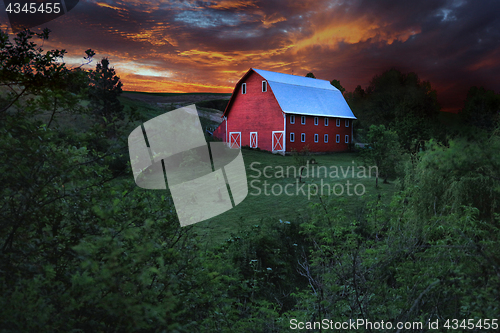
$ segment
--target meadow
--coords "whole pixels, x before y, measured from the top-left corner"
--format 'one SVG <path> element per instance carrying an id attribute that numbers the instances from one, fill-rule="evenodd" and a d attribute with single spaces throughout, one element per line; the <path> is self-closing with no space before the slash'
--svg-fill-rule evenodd
<path id="1" fill-rule="evenodd" d="M 380 184 L 379 188 L 375 188 L 375 168 L 369 173 L 370 166 L 363 164 L 357 152 L 334 153 L 304 156 L 308 161 L 314 160 L 315 164 L 307 162 L 306 167 L 299 178 L 300 169 L 299 158 L 291 155 L 282 155 L 243 147 L 242 151 L 248 183 L 248 195 L 242 202 L 233 208 L 219 215 L 198 223 L 192 226 L 201 239 L 215 246 L 223 242 L 232 235 L 236 235 L 253 226 L 294 220 L 307 217 L 308 206 L 321 201 L 341 200 L 346 215 L 353 219 L 362 212 L 368 201 L 379 200 L 388 204 L 395 190 L 395 183 Z M 148 120 L 175 108 L 168 106 L 160 106 L 150 103 L 145 100 L 120 97 L 121 103 L 127 107 L 136 107 Z M 219 125 L 206 116 L 207 114 L 221 112 L 218 110 L 197 106 L 203 129 Z M 204 96 L 204 94 L 171 94 L 186 100 L 176 105 L 188 105 L 193 96 Z M 148 96 L 149 94 L 135 92 L 134 95 Z M 211 137 L 207 135 L 207 141 L 213 141 Z M 200 101 L 196 104 L 202 104 L 207 101 Z M 162 191 L 155 193 L 161 196 Z M 145 191 L 138 187 L 137 191 Z M 133 177 L 129 174 L 123 177 Z"/>
<path id="2" fill-rule="evenodd" d="M 377 190 L 375 184 L 374 171 L 370 176 L 367 171 L 364 177 L 358 177 L 364 166 L 355 152 L 339 153 L 307 156 L 310 159 L 314 159 L 317 164 L 308 164 L 307 178 L 299 179 L 299 167 L 294 156 L 284 156 L 267 152 L 248 149 L 242 149 L 248 183 L 248 194 L 244 201 L 229 211 L 195 225 L 195 229 L 203 238 L 215 243 L 219 243 L 232 234 L 239 234 L 242 230 L 254 225 L 265 223 L 276 223 L 280 221 L 290 221 L 308 216 L 308 208 L 311 204 L 335 200 L 343 202 L 343 208 L 347 216 L 354 218 L 356 214 L 363 210 L 367 202 L 377 199 L 379 195 L 383 202 L 388 203 L 395 190 L 395 183 L 381 184 Z M 306 170 L 301 173 L 306 177 Z"/>

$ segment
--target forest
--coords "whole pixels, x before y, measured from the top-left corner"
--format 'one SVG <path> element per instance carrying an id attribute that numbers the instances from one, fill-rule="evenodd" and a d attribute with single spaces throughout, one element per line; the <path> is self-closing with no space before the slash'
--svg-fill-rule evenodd
<path id="1" fill-rule="evenodd" d="M 0 31 L 0 161 L 0 332 L 318 332 L 339 331 L 362 332 L 474 332 L 497 331 L 500 311 L 500 95 L 484 87 L 470 87 L 460 114 L 443 114 L 430 83 L 419 79 L 417 74 L 390 69 L 374 77 L 368 85 L 343 94 L 358 120 L 353 123 L 358 142 L 369 142 L 371 146 L 338 157 L 378 167 L 379 176 L 366 182 L 367 193 L 355 200 L 344 196 L 320 195 L 288 205 L 287 211 L 269 211 L 258 221 L 239 218 L 237 230 L 220 230 L 216 240 L 207 240 L 206 224 L 180 227 L 169 191 L 140 190 L 134 183 L 127 148 L 127 135 L 148 117 L 142 106 L 126 105 L 119 101 L 123 86 L 109 59 L 100 59 L 91 71 L 64 64 L 65 50 L 43 50 L 40 45 L 49 37 L 49 31 L 37 34 L 25 29 L 13 40 Z M 284 157 L 263 152 L 244 150 L 245 157 L 268 160 L 278 158 L 303 165 L 306 151 Z M 89 65 L 96 53 L 88 49 L 82 59 Z"/>

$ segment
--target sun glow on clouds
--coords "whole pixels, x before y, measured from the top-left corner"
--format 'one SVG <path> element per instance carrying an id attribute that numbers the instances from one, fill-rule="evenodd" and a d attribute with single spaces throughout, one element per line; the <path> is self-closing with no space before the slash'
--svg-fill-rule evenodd
<path id="1" fill-rule="evenodd" d="M 97 5 L 101 7 L 109 8 L 117 11 L 123 11 L 126 9 L 122 8 L 118 7 L 119 6 L 114 6 L 110 4 L 103 2 L 96 2 Z"/>
<path id="2" fill-rule="evenodd" d="M 257 7 L 256 2 L 257 1 L 251 0 L 223 0 L 215 3 L 210 3 L 209 8 L 216 9 L 221 9 L 225 10 L 232 9 L 242 9 L 252 7 Z"/>
<path id="3" fill-rule="evenodd" d="M 95 38 L 77 38 L 68 31 L 59 48 L 69 48 L 75 59 L 71 59 L 78 67 L 82 62 L 83 50 L 90 48 L 110 59 L 127 90 L 159 92 L 231 92 L 235 84 L 250 67 L 303 75 L 310 71 L 324 79 L 339 79 L 347 89 L 352 91 L 357 84 L 367 85 L 372 76 L 392 66 L 408 68 L 433 82 L 439 82 L 439 93 L 445 89 L 453 91 L 459 86 L 468 85 L 467 75 L 482 80 L 487 77 L 493 83 L 500 72 L 498 62 L 500 51 L 494 43 L 498 40 L 498 19 L 493 16 L 500 6 L 491 1 L 484 5 L 485 9 L 465 0 L 444 0 L 440 2 L 402 3 L 395 0 L 376 1 L 364 0 L 313 0 L 291 1 L 229 0 L 87 0 L 80 2 L 81 15 L 74 11 L 66 16 L 77 21 L 72 27 L 78 27 L 82 37 L 99 36 Z M 95 68 L 95 62 L 85 68 Z M 0 22 L 1 30 L 6 26 Z M 451 82 L 448 89 L 445 82 Z"/>
<path id="4" fill-rule="evenodd" d="M 170 46 L 177 47 L 178 45 L 177 37 L 176 39 L 173 34 L 168 31 L 169 26 L 164 26 L 161 22 L 156 25 L 147 29 L 141 29 L 137 32 L 121 32 L 120 34 L 125 38 L 134 42 L 140 42 L 149 44 L 155 46 L 172 45 Z"/>
<path id="5" fill-rule="evenodd" d="M 164 77 L 172 77 L 172 72 L 167 70 L 163 70 L 156 66 L 148 65 L 135 62 L 119 62 L 114 68 L 119 72 L 123 72 L 140 76 Z"/>
<path id="6" fill-rule="evenodd" d="M 163 80 L 156 78 L 150 78 L 143 76 L 138 76 L 131 74 L 124 74 L 121 80 L 125 82 L 123 89 L 127 91 L 161 92 L 183 93 L 188 92 L 203 92 L 226 93 L 232 91 L 233 86 L 191 82 L 181 82 L 174 80 Z"/>
<path id="7" fill-rule="evenodd" d="M 271 49 L 264 51 L 250 52 L 246 51 L 230 52 L 224 52 L 204 51 L 195 49 L 184 51 L 179 53 L 178 55 L 195 63 L 215 66 L 228 67 L 237 65 L 241 63 L 257 63 L 265 61 L 271 57 L 286 53 L 292 46 L 286 46 L 281 48 Z"/>
<path id="8" fill-rule="evenodd" d="M 286 18 L 277 13 L 273 13 L 275 14 L 268 15 L 264 15 L 264 16 L 261 21 L 264 27 L 267 28 L 271 27 L 272 26 L 277 23 L 286 21 Z"/>
<path id="9" fill-rule="evenodd" d="M 300 50 L 312 46 L 318 45 L 332 49 L 336 49 L 340 43 L 354 44 L 368 41 L 386 44 L 391 44 L 395 41 L 405 42 L 413 35 L 421 32 L 419 27 L 412 28 L 405 31 L 392 31 L 378 23 L 372 23 L 361 20 L 349 22 L 333 24 L 319 29 L 312 34 L 312 36 L 304 38 L 301 35 L 295 34 L 293 46 L 295 50 Z"/>

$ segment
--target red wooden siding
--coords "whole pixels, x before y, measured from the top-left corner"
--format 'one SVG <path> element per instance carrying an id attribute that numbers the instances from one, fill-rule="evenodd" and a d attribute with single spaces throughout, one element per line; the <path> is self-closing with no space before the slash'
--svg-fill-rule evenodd
<path id="1" fill-rule="evenodd" d="M 264 79 L 257 73 L 251 71 L 249 75 L 243 78 L 240 83 L 236 88 L 226 111 L 227 123 L 227 133 L 234 132 L 241 132 L 241 146 L 250 146 L 250 132 L 258 132 L 258 148 L 270 151 L 272 150 L 272 131 L 283 131 L 284 127 L 284 119 L 283 114 L 272 92 L 271 87 L 267 84 L 267 91 L 262 93 L 262 82 Z M 246 83 L 246 94 L 241 94 L 241 83 Z"/>
<path id="2" fill-rule="evenodd" d="M 304 146 L 308 145 L 309 150 L 315 152 L 322 152 L 343 151 L 348 150 L 349 144 L 345 142 L 345 135 L 349 135 L 349 143 L 352 140 L 351 135 L 352 119 L 349 119 L 349 127 L 345 126 L 345 119 L 340 119 L 340 127 L 336 127 L 336 118 L 332 118 L 328 117 L 328 126 L 325 126 L 325 117 L 318 117 L 318 125 L 314 125 L 314 116 L 306 116 L 306 123 L 301 125 L 301 115 L 295 115 L 295 120 L 294 124 L 290 124 L 290 114 L 286 114 L 286 126 L 287 130 L 286 137 L 286 149 L 288 153 L 293 149 L 298 151 L 302 150 Z M 294 142 L 290 142 L 290 133 L 294 133 L 295 138 Z M 301 142 L 301 133 L 305 133 L 305 142 Z M 314 135 L 318 133 L 318 143 L 314 142 Z M 328 133 L 328 142 L 324 143 L 324 135 Z M 336 135 L 340 134 L 340 143 L 336 143 Z"/>
<path id="3" fill-rule="evenodd" d="M 214 137 L 224 141 L 226 140 L 226 127 L 225 120 L 214 130 L 213 135 Z"/>

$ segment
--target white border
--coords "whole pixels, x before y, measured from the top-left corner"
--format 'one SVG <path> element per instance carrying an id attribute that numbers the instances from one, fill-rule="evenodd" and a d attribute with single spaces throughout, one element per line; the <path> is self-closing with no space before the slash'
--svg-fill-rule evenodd
<path id="1" fill-rule="evenodd" d="M 231 138 L 233 133 L 235 134 L 239 134 L 239 147 L 237 148 L 241 148 L 241 132 L 229 132 L 229 148 L 235 148 L 232 146 L 232 142 Z"/>
<path id="2" fill-rule="evenodd" d="M 285 131 L 272 131 L 272 151 L 275 152 L 280 152 L 284 151 L 285 147 L 284 148 L 285 136 Z M 282 135 L 282 141 L 283 139 L 282 145 L 282 149 L 280 150 L 276 150 L 274 149 L 275 145 L 274 143 L 275 139 L 275 133 L 281 133 Z"/>
<path id="3" fill-rule="evenodd" d="M 250 148 L 257 148 L 258 146 L 258 132 L 250 132 Z M 255 145 L 256 143 L 255 147 L 252 147 L 252 134 L 255 134 L 256 139 L 255 141 Z"/>

